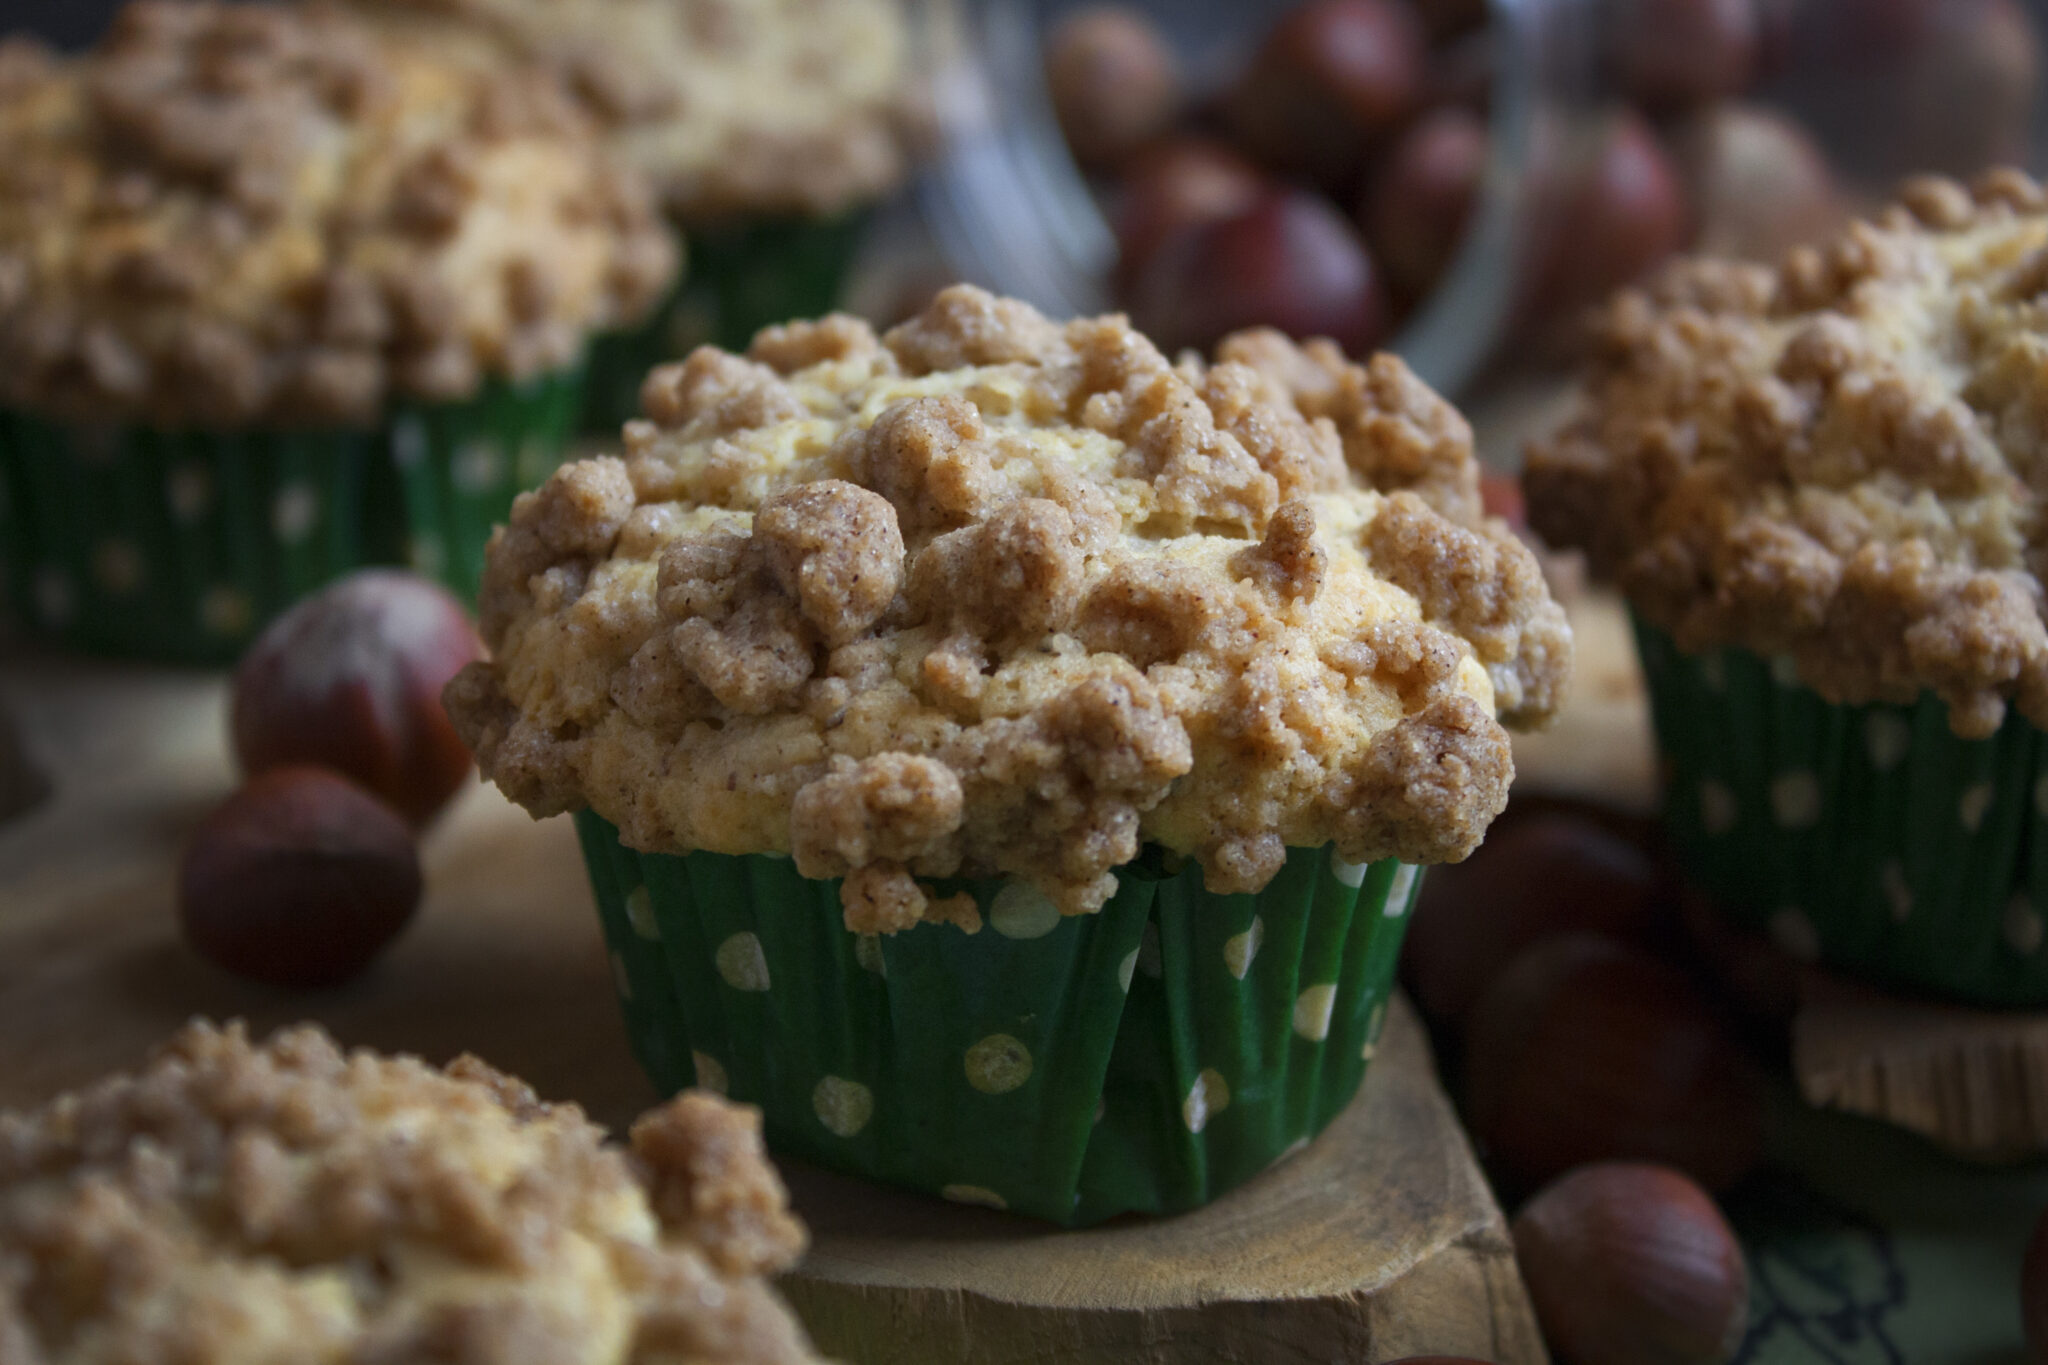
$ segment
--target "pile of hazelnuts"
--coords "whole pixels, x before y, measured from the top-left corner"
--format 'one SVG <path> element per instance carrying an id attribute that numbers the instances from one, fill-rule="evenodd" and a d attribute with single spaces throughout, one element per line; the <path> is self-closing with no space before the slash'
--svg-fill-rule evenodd
<path id="1" fill-rule="evenodd" d="M 423 890 L 416 838 L 466 782 L 473 761 L 442 706 L 441 691 L 457 671 L 482 654 L 482 645 L 461 604 L 448 591 L 406 572 L 361 570 L 296 605 L 264 631 L 239 664 L 231 684 L 230 740 L 245 783 L 203 821 L 186 848 L 178 879 L 178 913 L 186 940 L 201 956 L 241 977 L 291 989 L 330 986 L 358 975 L 412 921 Z"/>
<path id="2" fill-rule="evenodd" d="M 1231 330 L 1264 323 L 1299 337 L 1330 336 L 1354 355 L 1377 347 L 1437 286 L 1459 250 L 1488 174 L 1493 69 L 1505 52 L 1484 0 L 1310 0 L 1290 8 L 1216 89 L 1195 89 L 1167 39 L 1138 8 L 1109 4 L 1071 12 L 1046 37 L 1046 82 L 1066 140 L 1103 195 L 1120 244 L 1112 286 L 1136 325 L 1166 348 L 1206 347 Z M 2020 153 L 2035 91 L 2039 46 L 2020 0 L 1631 0 L 1604 10 L 1596 81 L 1619 97 L 1572 147 L 1534 137 L 1532 175 L 1517 234 L 1512 324 L 1524 338 L 1568 337 L 1578 311 L 1684 248 L 1765 261 L 1831 230 L 1865 192 L 1838 177 L 1808 125 L 1848 119 L 1840 141 L 1878 147 L 1900 164 L 1865 167 L 1879 196 L 1904 171 L 1969 172 Z M 1789 116 L 1779 101 L 1825 85 L 1835 98 Z"/>

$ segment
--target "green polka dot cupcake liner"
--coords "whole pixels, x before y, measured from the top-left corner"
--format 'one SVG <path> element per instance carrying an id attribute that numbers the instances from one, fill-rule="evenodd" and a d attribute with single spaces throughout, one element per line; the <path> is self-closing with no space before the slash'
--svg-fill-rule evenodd
<path id="1" fill-rule="evenodd" d="M 573 433 L 582 387 L 573 371 L 518 385 L 497 382 L 463 403 L 401 406 L 380 427 L 366 430 L 207 432 L 57 423 L 18 412 L 0 412 L 0 504 L 6 505 L 6 575 L 16 614 L 27 629 L 86 653 L 212 665 L 233 660 L 271 617 L 330 580 L 364 565 L 406 564 L 444 582 L 468 601 L 477 593 L 487 539 L 519 490 L 542 482 L 559 462 Z"/>
<path id="2" fill-rule="evenodd" d="M 1229 896 L 1204 892 L 1198 867 L 1153 849 L 1120 871 L 1120 889 L 1098 914 L 1065 918 L 1030 886 L 1000 878 L 941 883 L 940 893 L 972 892 L 985 922 L 975 935 L 935 923 L 883 938 L 844 929 L 837 881 L 804 879 L 786 857 L 634 853 L 603 818 L 586 812 L 576 817 L 632 1042 L 642 1066 L 665 1093 L 700 1085 L 762 1107 L 770 1145 L 782 1155 L 950 1199 L 1080 1227 L 1124 1213 L 1170 1214 L 1206 1204 L 1306 1144 L 1354 1098 L 1374 1052 L 1419 871 L 1394 862 L 1348 865 L 1327 849 L 1295 850 L 1264 892 Z"/>
<path id="3" fill-rule="evenodd" d="M 708 343 L 742 353 L 758 330 L 794 319 L 817 318 L 837 308 L 870 215 L 863 211 L 826 219 L 790 218 L 764 219 L 690 230 L 685 234 L 687 267 L 677 285 L 640 325 L 599 335 L 592 344 L 582 428 L 589 434 L 615 435 L 624 422 L 639 415 L 639 391 L 649 371 Z"/>
<path id="4" fill-rule="evenodd" d="M 1665 822 L 1686 874 L 1729 920 L 1769 935 L 1788 954 L 1891 988 L 1993 1006 L 2039 1006 L 2048 1000 L 2048 737 L 2014 713 L 1993 737 L 1961 740 L 1949 730 L 1947 706 L 1930 692 L 1911 705 L 1835 705 L 1797 682 L 1789 663 L 1735 650 L 1683 654 L 1668 635 L 1638 620 L 1636 630 L 1664 771 Z"/>

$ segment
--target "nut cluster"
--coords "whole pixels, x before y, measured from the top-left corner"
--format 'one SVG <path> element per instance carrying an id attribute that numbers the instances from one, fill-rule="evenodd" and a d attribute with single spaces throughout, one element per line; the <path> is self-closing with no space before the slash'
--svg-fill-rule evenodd
<path id="1" fill-rule="evenodd" d="M 195 0 L 136 0 L 92 53 L 63 62 L 17 48 L 0 61 L 0 402 L 56 415 L 134 418 L 162 426 L 349 423 L 370 420 L 395 393 L 439 400 L 468 396 L 487 375 L 528 376 L 572 362 L 589 331 L 629 320 L 651 303 L 674 275 L 674 249 L 639 178 L 605 161 L 593 130 L 549 79 L 535 72 L 477 70 L 372 31 L 332 9 L 226 5 Z"/>
<path id="2" fill-rule="evenodd" d="M 1980 738 L 1998 729 L 2011 702 L 2036 726 L 2048 726 L 2048 633 L 2041 611 L 2048 542 L 2042 531 L 2044 358 L 2048 358 L 2048 194 L 2019 172 L 1994 172 L 1970 188 L 1938 179 L 1909 184 L 1899 204 L 1821 248 L 1794 249 L 1777 270 L 1700 260 L 1673 267 L 1649 290 L 1624 293 L 1603 312 L 1581 412 L 1564 430 L 1532 447 L 1526 479 L 1532 524 L 1555 544 L 1584 548 L 1598 571 L 1617 580 L 1635 609 L 1691 652 L 1729 646 L 1792 659 L 1802 681 L 1833 701 L 1904 701 L 1930 689 L 1947 702 L 1956 734 Z"/>
<path id="3" fill-rule="evenodd" d="M 492 546 L 481 608 L 495 660 L 459 674 L 448 702 L 487 775 L 537 814 L 591 805 L 642 849 L 792 853 L 805 876 L 842 878 L 849 927 L 882 933 L 962 912 L 933 902 L 921 879 L 1005 873 L 1031 883 L 1068 914 L 1098 909 L 1144 840 L 1197 857 L 1213 890 L 1262 888 L 1293 847 L 1334 843 L 1348 860 L 1454 861 L 1469 852 L 1503 802 L 1512 764 L 1496 715 L 1537 722 L 1555 710 L 1568 666 L 1569 631 L 1529 552 L 1479 510 L 1469 433 L 1455 413 L 1389 356 L 1355 367 L 1330 347 L 1256 332 L 1226 342 L 1215 363 L 1171 363 L 1117 317 L 1054 324 L 1024 306 L 960 286 L 884 338 L 846 317 L 765 330 L 743 358 L 708 348 L 651 376 L 622 454 L 572 465 L 520 503 Z"/>

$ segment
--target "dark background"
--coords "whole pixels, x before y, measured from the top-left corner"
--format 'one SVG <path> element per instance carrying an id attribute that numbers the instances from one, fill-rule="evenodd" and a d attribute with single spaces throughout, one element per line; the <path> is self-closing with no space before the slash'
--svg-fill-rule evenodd
<path id="1" fill-rule="evenodd" d="M 0 0 L 0 31 L 32 30 L 52 42 L 69 47 L 83 46 L 98 34 L 118 7 L 121 0 Z"/>

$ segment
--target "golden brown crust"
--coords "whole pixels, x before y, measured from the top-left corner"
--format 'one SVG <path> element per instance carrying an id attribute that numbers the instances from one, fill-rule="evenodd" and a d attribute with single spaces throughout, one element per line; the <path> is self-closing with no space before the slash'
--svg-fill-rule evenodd
<path id="1" fill-rule="evenodd" d="M 743 214 L 831 215 L 884 196 L 906 175 L 912 57 L 903 0 L 349 0 L 350 5 L 381 26 L 470 47 L 479 61 L 531 61 L 555 71 L 607 134 L 616 153 L 650 177 L 672 213 L 690 225 Z"/>
<path id="2" fill-rule="evenodd" d="M 804 1242 L 761 1146 L 758 1113 L 699 1093 L 685 1094 L 634 1125 L 632 1157 L 613 1149 L 575 1107 L 542 1104 L 526 1086 L 468 1057 L 439 1072 L 411 1059 L 342 1052 L 316 1027 L 289 1029 L 256 1048 L 239 1029 L 191 1024 L 141 1069 L 25 1113 L 0 1112 L 0 1357 L 24 1365 L 143 1360 L 349 1365 L 443 1359 L 482 1365 L 661 1365 L 678 1360 L 764 1365 L 813 1361 L 799 1327 L 759 1277 L 791 1264 Z"/>
<path id="3" fill-rule="evenodd" d="M 492 544 L 481 607 L 495 661 L 465 672 L 446 699 L 488 775 L 537 814 L 590 805 L 646 850 L 790 853 L 806 877 L 842 877 L 848 925 L 888 933 L 933 918 L 975 924 L 957 902 L 931 903 L 928 878 L 1003 873 L 1028 881 L 1068 914 L 1098 909 L 1144 840 L 1196 856 L 1219 892 L 1262 888 L 1292 847 L 1334 843 L 1346 859 L 1457 860 L 1503 805 L 1512 767 L 1496 715 L 1539 722 L 1559 705 L 1570 633 L 1528 550 L 1477 509 L 1475 464 L 1465 424 L 1390 356 L 1362 368 L 1267 333 L 1233 339 L 1218 362 L 1173 365 L 1118 317 L 1053 324 L 1026 307 L 961 286 L 885 338 L 844 317 L 767 330 L 743 358 L 707 348 L 650 376 L 623 454 L 573 465 L 520 503 Z"/>
<path id="4" fill-rule="evenodd" d="M 209 426 L 362 424 L 399 393 L 437 401 L 468 396 L 490 374 L 522 379 L 573 363 L 590 332 L 631 320 L 673 279 L 676 251 L 641 179 L 605 159 L 593 130 L 547 77 L 526 71 L 481 72 L 386 38 L 329 9 L 135 0 L 95 51 L 71 63 L 0 60 L 0 402 L 71 417 Z"/>
<path id="5" fill-rule="evenodd" d="M 1596 570 L 1617 580 L 1637 611 L 1694 651 L 1730 646 L 1792 659 L 1801 680 L 1834 701 L 1907 701 L 1929 689 L 1945 700 L 1958 735 L 1988 736 L 2014 703 L 2034 726 L 2048 726 L 2048 634 L 2043 625 L 2042 571 L 2048 550 L 2039 501 L 2048 481 L 2041 446 L 2048 406 L 2048 196 L 2022 174 L 1998 171 L 1969 189 L 1940 179 L 1909 183 L 1898 206 L 1822 248 L 1793 250 L 1776 271 L 1708 261 L 1680 264 L 1648 291 L 1623 293 L 1604 312 L 1581 413 L 1561 432 L 1531 448 L 1526 482 L 1533 525 L 1555 544 L 1585 548 Z"/>

